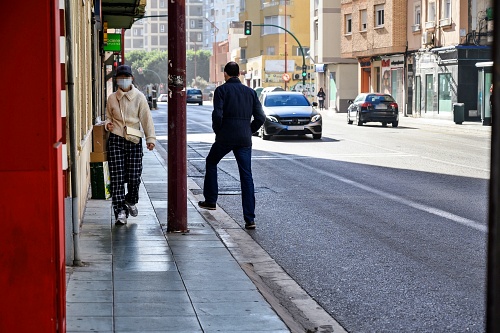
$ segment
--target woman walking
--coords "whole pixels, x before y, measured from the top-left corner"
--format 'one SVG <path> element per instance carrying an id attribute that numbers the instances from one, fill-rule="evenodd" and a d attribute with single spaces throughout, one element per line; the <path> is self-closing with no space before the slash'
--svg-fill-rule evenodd
<path id="1" fill-rule="evenodd" d="M 325 92 L 324 92 L 322 87 L 321 87 L 317 95 L 319 103 L 320 110 L 324 109 L 324 101 L 326 96 Z"/>
<path id="2" fill-rule="evenodd" d="M 142 171 L 142 161 L 143 155 L 141 124 L 145 134 L 147 149 L 153 150 L 156 140 L 155 131 L 151 113 L 146 98 L 133 84 L 133 76 L 130 66 L 122 65 L 117 68 L 116 79 L 118 90 L 109 96 L 107 101 L 105 129 L 111 132 L 107 144 L 109 166 L 110 172 L 112 203 L 117 226 L 127 224 L 128 215 L 137 216 L 139 212 L 135 206 L 139 199 L 139 188 Z M 127 193 L 125 194 L 125 183 L 127 183 Z"/>

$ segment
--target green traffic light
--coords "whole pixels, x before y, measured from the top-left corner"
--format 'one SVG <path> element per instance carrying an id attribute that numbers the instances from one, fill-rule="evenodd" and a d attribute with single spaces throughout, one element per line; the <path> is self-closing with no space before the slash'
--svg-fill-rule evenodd
<path id="1" fill-rule="evenodd" d="M 307 74 L 306 72 L 302 72 L 302 76 L 304 77 L 308 75 Z"/>

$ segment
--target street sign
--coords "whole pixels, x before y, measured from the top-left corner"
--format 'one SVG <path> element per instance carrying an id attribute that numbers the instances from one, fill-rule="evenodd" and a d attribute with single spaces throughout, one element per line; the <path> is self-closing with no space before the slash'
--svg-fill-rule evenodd
<path id="1" fill-rule="evenodd" d="M 288 73 L 284 73 L 282 76 L 282 78 L 285 82 L 289 82 L 290 80 L 290 75 Z"/>
<path id="2" fill-rule="evenodd" d="M 103 46 L 103 50 L 106 51 L 117 52 L 121 51 L 121 34 L 114 34 L 108 33 L 108 40 L 107 45 Z"/>

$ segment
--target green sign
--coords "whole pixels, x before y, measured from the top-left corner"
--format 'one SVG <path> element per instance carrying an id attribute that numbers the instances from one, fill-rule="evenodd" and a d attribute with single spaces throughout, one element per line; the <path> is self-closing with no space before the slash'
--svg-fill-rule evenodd
<path id="1" fill-rule="evenodd" d="M 106 44 L 103 48 L 104 51 L 118 52 L 121 51 L 121 34 L 111 34 L 107 33 L 108 37 L 107 46 Z"/>

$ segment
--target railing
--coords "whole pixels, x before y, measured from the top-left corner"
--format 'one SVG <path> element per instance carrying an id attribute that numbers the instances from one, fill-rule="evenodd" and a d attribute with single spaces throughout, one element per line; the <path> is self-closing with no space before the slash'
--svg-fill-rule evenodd
<path id="1" fill-rule="evenodd" d="M 261 8 L 265 8 L 274 6 L 283 5 L 293 5 L 293 1 L 291 0 L 272 0 L 264 3 L 262 3 Z"/>

